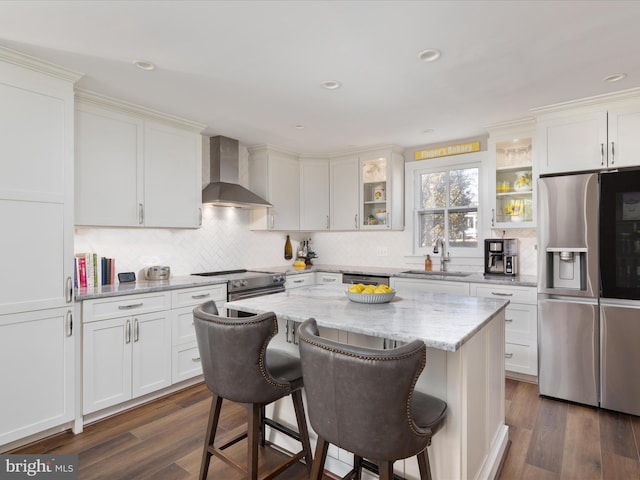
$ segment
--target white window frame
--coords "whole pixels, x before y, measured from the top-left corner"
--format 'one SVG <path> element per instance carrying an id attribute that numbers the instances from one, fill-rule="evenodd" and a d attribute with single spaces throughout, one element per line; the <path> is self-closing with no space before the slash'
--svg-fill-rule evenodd
<path id="1" fill-rule="evenodd" d="M 453 247 L 449 245 L 449 234 L 445 235 L 446 250 L 452 257 L 463 258 L 483 258 L 483 233 L 485 229 L 486 189 L 488 185 L 487 170 L 487 151 L 473 153 L 427 160 L 407 162 L 405 172 L 406 211 L 405 224 L 412 225 L 412 249 L 413 255 L 422 256 L 429 254 L 433 256 L 433 246 L 421 247 L 420 242 L 419 213 L 422 209 L 418 207 L 421 201 L 421 175 L 425 173 L 432 173 L 465 168 L 478 168 L 477 247 Z"/>

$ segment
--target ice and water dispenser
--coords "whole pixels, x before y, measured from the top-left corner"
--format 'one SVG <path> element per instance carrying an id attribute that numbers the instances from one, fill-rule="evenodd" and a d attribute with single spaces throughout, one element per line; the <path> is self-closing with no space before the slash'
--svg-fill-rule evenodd
<path id="1" fill-rule="evenodd" d="M 546 264 L 547 280 L 546 288 L 553 289 L 586 290 L 587 287 L 586 282 L 587 248 L 546 248 Z"/>

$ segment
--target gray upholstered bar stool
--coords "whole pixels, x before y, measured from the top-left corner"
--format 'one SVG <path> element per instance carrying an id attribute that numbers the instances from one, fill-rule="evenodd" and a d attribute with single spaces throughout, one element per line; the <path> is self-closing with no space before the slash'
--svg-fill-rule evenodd
<path id="1" fill-rule="evenodd" d="M 202 362 L 205 383 L 213 395 L 199 478 L 203 480 L 207 477 L 211 456 L 215 455 L 253 480 L 258 479 L 258 447 L 265 444 L 264 432 L 261 439 L 264 406 L 291 394 L 298 424 L 298 432 L 285 432 L 301 441 L 303 449 L 264 475 L 262 479 L 271 479 L 304 457 L 310 473 L 312 457 L 301 392 L 303 384 L 299 359 L 281 350 L 267 348 L 269 342 L 277 333 L 277 320 L 275 314 L 269 313 L 249 317 L 231 318 L 219 316 L 214 302 L 208 302 L 194 308 L 194 322 L 198 346 Z M 248 410 L 248 431 L 219 446 L 214 445 L 215 437 L 223 399 L 243 404 Z M 244 438 L 248 438 L 247 468 L 232 459 L 223 450 Z"/>
<path id="2" fill-rule="evenodd" d="M 427 449 L 432 437 L 444 423 L 447 407 L 444 401 L 414 390 L 415 384 L 426 363 L 426 345 L 417 340 L 395 349 L 384 350 L 352 346 L 320 338 L 314 318 L 304 322 L 299 329 L 299 346 L 305 384 L 308 413 L 311 425 L 318 435 L 314 461 L 310 479 L 321 480 L 329 443 L 354 453 L 354 468 L 345 478 L 360 478 L 363 458 L 377 463 L 380 479 L 393 479 L 393 464 L 395 460 L 417 456 L 421 479 L 431 479 Z"/>

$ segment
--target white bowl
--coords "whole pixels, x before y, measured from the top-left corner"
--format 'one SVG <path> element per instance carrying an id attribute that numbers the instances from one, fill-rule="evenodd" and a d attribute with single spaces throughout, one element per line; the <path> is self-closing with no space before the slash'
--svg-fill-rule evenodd
<path id="1" fill-rule="evenodd" d="M 381 221 L 386 221 L 387 217 L 387 213 L 385 212 L 381 212 L 379 213 L 377 212 L 374 214 L 377 219 Z"/>
<path id="2" fill-rule="evenodd" d="M 371 294 L 355 293 L 346 291 L 346 294 L 349 299 L 354 302 L 359 303 L 375 304 L 386 303 L 390 302 L 395 296 L 396 292 L 394 291 L 389 293 L 379 294 Z"/>

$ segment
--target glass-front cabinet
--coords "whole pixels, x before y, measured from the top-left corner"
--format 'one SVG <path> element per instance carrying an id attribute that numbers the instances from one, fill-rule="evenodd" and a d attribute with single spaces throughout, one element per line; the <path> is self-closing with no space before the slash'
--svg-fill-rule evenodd
<path id="1" fill-rule="evenodd" d="M 402 197 L 404 177 L 404 160 L 401 154 L 393 149 L 388 150 L 372 152 L 360 156 L 360 174 L 361 182 L 360 197 L 361 201 L 359 225 L 359 229 L 402 229 L 404 220 Z"/>
<path id="2" fill-rule="evenodd" d="M 490 187 L 490 194 L 495 201 L 491 201 L 491 228 L 524 228 L 535 227 L 535 175 L 533 157 L 533 132 L 529 130 L 524 131 L 508 133 L 503 135 L 493 135 L 489 138 L 488 147 L 490 157 L 494 159 L 495 174 L 491 175 L 492 183 Z"/>

